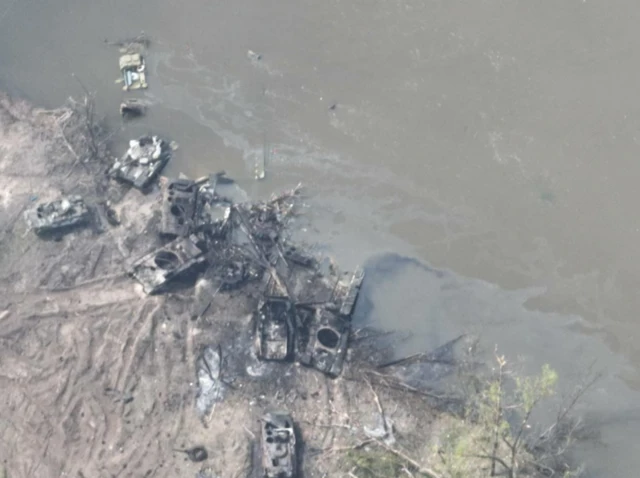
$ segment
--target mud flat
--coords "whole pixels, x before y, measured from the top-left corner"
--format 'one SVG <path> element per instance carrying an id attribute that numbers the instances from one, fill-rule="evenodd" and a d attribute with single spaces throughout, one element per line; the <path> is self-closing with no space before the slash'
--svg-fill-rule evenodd
<path id="1" fill-rule="evenodd" d="M 392 433 L 396 447 L 413 456 L 427 456 L 436 418 L 425 396 L 378 384 L 375 378 L 365 379 L 369 353 L 353 353 L 358 334 L 351 336 L 350 349 L 338 379 L 293 361 L 269 362 L 258 360 L 254 352 L 255 314 L 270 280 L 256 280 L 240 287 L 216 288 L 216 275 L 201 275 L 196 285 L 149 296 L 128 273 L 134 262 L 165 243 L 158 234 L 163 193 L 157 187 L 146 194 L 108 180 L 105 172 L 111 162 L 102 138 L 105 134 L 86 121 L 86 105 L 78 104 L 52 111 L 39 110 L 22 101 L 0 96 L 0 377 L 0 460 L 7 477 L 111 476 L 215 476 L 226 477 L 259 476 L 257 462 L 259 434 L 258 420 L 270 409 L 287 410 L 295 422 L 300 477 L 348 476 L 344 451 L 366 447 Z M 22 213 L 36 203 L 71 194 L 83 196 L 93 215 L 87 226 L 41 238 L 26 228 Z M 211 372 L 211 354 L 217 357 L 218 372 L 209 377 L 219 388 L 214 399 L 203 398 L 202 364 Z M 184 450 L 202 445 L 208 451 L 206 460 L 194 462 Z M 118 225 L 111 225 L 109 214 L 117 217 Z"/>

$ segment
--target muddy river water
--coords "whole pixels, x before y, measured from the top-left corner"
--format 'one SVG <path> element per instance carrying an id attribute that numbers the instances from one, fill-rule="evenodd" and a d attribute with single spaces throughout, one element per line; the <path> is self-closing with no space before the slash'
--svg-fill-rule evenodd
<path id="1" fill-rule="evenodd" d="M 408 348 L 435 347 L 462 332 L 475 332 L 532 371 L 546 361 L 558 370 L 568 388 L 592 365 L 606 374 L 579 408 L 596 430 L 580 447 L 591 476 L 634 477 L 640 464 L 640 320 L 640 218 L 636 208 L 640 200 L 640 48 L 640 3 L 629 0 L 392 0 L 168 1 L 0 0 L 0 86 L 43 106 L 54 107 L 83 92 L 73 73 L 96 95 L 99 110 L 118 131 L 113 141 L 123 149 L 128 138 L 144 132 L 163 134 L 181 144 L 169 172 L 199 175 L 224 168 L 253 197 L 304 182 L 310 197 L 302 237 L 332 252 L 347 268 L 364 261 L 369 267 L 367 320 L 414 333 Z M 122 125 L 116 109 L 125 94 L 116 83 L 118 51 L 103 41 L 136 35 L 143 30 L 153 39 L 147 66 L 149 90 L 126 95 L 143 98 L 151 104 L 149 114 L 139 122 Z M 259 183 L 253 179 L 254 161 L 266 155 L 267 177 Z M 246 54 L 250 49 L 262 56 L 259 60 Z"/>

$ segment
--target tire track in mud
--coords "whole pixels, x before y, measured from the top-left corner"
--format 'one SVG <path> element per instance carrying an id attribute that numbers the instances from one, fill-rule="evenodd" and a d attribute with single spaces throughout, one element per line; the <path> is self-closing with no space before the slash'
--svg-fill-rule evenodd
<path id="1" fill-rule="evenodd" d="M 182 337 L 180 330 L 176 331 L 170 331 L 166 321 L 161 327 L 160 334 L 165 337 L 158 337 L 157 341 L 159 352 L 154 355 L 158 372 L 158 375 L 162 377 L 161 390 L 162 388 L 163 408 L 168 412 L 174 414 L 174 419 L 166 433 L 167 442 L 174 442 L 177 438 L 182 430 L 182 425 L 184 421 L 185 403 L 185 394 L 172 389 L 172 373 L 177 371 L 183 382 L 185 388 L 188 378 L 185 373 L 190 369 L 183 359 L 183 352 L 186 345 Z M 165 450 L 165 454 L 169 454 L 170 450 Z M 172 321 L 172 325 L 179 325 Z M 167 320 L 170 318 L 165 316 Z"/>
<path id="2" fill-rule="evenodd" d="M 10 447 L 3 447 L 0 458 L 7 460 L 14 476 L 49 476 L 116 473 L 122 476 L 135 476 L 139 470 L 162 472 L 149 456 L 172 456 L 168 444 L 181 433 L 184 421 L 184 393 L 172 393 L 185 382 L 186 333 L 178 333 L 179 340 L 171 333 L 161 332 L 160 325 L 164 319 L 161 308 L 162 300 L 146 298 L 133 310 L 133 302 L 142 300 L 129 281 L 100 280 L 59 291 L 38 290 L 16 296 L 2 318 L 4 330 L 0 343 L 10 345 L 1 359 L 2 366 L 0 399 L 5 403 L 16 403 L 8 408 L 27 420 L 21 425 L 5 427 L 0 439 L 30 451 L 17 456 Z M 110 388 L 124 392 L 145 389 L 139 407 L 132 406 L 121 397 L 109 397 L 104 391 Z M 45 430 L 36 430 L 29 427 L 28 422 L 57 424 Z M 50 410 L 50 419 L 36 414 L 36 410 Z M 22 387 L 16 386 L 16 379 L 25 382 Z M 168 417 L 164 408 L 171 408 L 172 416 Z M 161 434 L 168 434 L 167 440 L 159 441 Z M 6 407 L 0 418 L 5 421 Z M 21 445 L 21 437 L 28 442 Z"/>
<path id="3" fill-rule="evenodd" d="M 234 382 L 203 427 L 194 406 L 195 357 L 203 345 L 232 342 L 234 332 L 248 330 L 245 320 L 255 308 L 236 293 L 221 298 L 211 321 L 191 322 L 188 309 L 195 298 L 166 295 L 151 298 L 139 292 L 140 287 L 122 273 L 130 260 L 150 250 L 156 242 L 151 216 L 157 205 L 153 197 L 135 194 L 117 208 L 123 225 L 96 236 L 95 231 L 79 230 L 57 241 L 41 241 L 10 223 L 11 233 L 3 234 L 1 240 L 11 254 L 0 251 L 4 290 L 0 290 L 0 301 L 8 305 L 0 310 L 0 425 L 0 444 L 0 461 L 6 464 L 11 478 L 24 477 L 35 478 L 113 476 L 121 478 L 147 476 L 161 477 L 193 476 L 199 467 L 172 450 L 196 444 L 205 445 L 211 454 L 210 463 L 221 476 L 241 476 L 246 468 L 247 434 L 256 440 L 256 420 L 268 404 L 291 410 L 294 420 L 303 419 L 318 426 L 304 432 L 303 446 L 330 447 L 343 439 L 341 406 L 344 401 L 343 385 L 309 369 L 299 373 L 289 365 L 270 378 Z M 313 389 L 309 402 L 300 403 L 299 396 Z M 233 345 L 230 353 L 244 354 Z M 8 215 L 4 221 L 20 217 Z"/>
<path id="4" fill-rule="evenodd" d="M 158 468 L 160 464 L 148 457 L 153 456 L 160 457 L 171 456 L 170 444 L 181 431 L 184 415 L 185 402 L 179 393 L 178 400 L 172 400 L 172 391 L 177 388 L 184 388 L 187 383 L 182 364 L 183 346 L 175 346 L 173 334 L 162 332 L 164 316 L 160 304 L 151 301 L 138 310 L 139 319 L 129 327 L 126 334 L 126 344 L 122 351 L 122 359 L 119 364 L 114 388 L 120 392 L 131 395 L 131 402 L 120 401 L 118 407 L 119 420 L 110 433 L 106 440 L 108 448 L 117 449 L 120 455 L 109 468 L 109 472 L 127 475 L 130 470 L 145 470 L 161 474 Z M 124 445 L 127 441 L 131 442 L 135 438 L 135 450 L 127 450 Z"/>
<path id="5" fill-rule="evenodd" d="M 119 357 L 123 357 L 120 363 L 116 364 L 118 367 L 118 372 L 115 380 L 113 386 L 116 390 L 125 391 L 125 383 L 130 374 L 130 371 L 137 348 L 138 344 L 145 333 L 145 327 L 152 318 L 152 314 L 145 314 L 146 310 L 150 305 L 147 301 L 140 306 L 135 315 L 136 319 L 130 322 L 131 325 L 125 329 L 116 342 L 123 343 Z M 159 306 L 155 305 L 156 309 Z"/>
<path id="6" fill-rule="evenodd" d="M 102 198 L 102 191 L 95 190 L 93 164 L 73 169 L 76 163 L 61 143 L 55 118 L 34 116 L 27 105 L 11 104 L 0 94 L 0 112 L 15 112 L 6 130 L 5 117 L 0 114 L 0 137 L 5 147 L 0 153 L 0 182 L 4 187 L 0 202 L 0 325 L 0 460 L 10 477 L 46 478 L 96 476 L 147 476 L 157 469 L 155 476 L 176 476 L 162 465 L 171 439 L 161 440 L 161 434 L 180 432 L 185 415 L 186 378 L 184 372 L 186 344 L 160 332 L 161 315 L 158 308 L 165 298 L 149 298 L 138 292 L 139 287 L 123 273 L 130 257 L 141 255 L 154 244 L 145 229 L 156 207 L 152 196 L 131 195 L 119 197 L 122 225 L 99 235 L 91 228 L 79 229 L 57 241 L 40 240 L 19 222 L 32 194 L 45 201 L 63 190 L 83 195 L 89 202 Z M 37 178 L 37 191 L 24 178 Z M 9 177 L 14 171 L 22 177 Z"/>
<path id="7" fill-rule="evenodd" d="M 105 388 L 113 391 L 114 395 L 111 401 L 111 413 L 106 414 L 107 420 L 101 443 L 109 450 L 120 450 L 124 448 L 127 433 L 125 423 L 127 419 L 126 415 L 128 411 L 128 401 L 133 398 L 130 394 L 134 393 L 134 387 L 129 384 L 132 369 L 140 369 L 142 364 L 136 359 L 141 358 L 138 349 L 140 338 L 145 332 L 145 328 L 152 315 L 149 310 L 158 307 L 154 299 L 143 301 L 134 314 L 126 314 L 115 322 L 121 326 L 122 331 L 114 331 L 111 341 L 115 350 L 115 360 L 109 364 L 109 371 L 105 372 L 104 383 Z M 126 465 L 129 460 L 122 456 L 116 459 L 113 466 L 119 469 L 118 474 L 126 469 Z"/>

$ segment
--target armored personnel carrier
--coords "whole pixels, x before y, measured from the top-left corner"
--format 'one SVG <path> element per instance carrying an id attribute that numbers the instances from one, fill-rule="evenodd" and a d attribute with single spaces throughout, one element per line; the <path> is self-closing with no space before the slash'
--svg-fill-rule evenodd
<path id="1" fill-rule="evenodd" d="M 74 227 L 88 223 L 90 216 L 90 212 L 82 197 L 78 196 L 67 196 L 51 202 L 42 203 L 31 209 L 25 211 L 25 217 L 28 227 L 32 229 L 38 234 L 43 234 L 66 231 Z"/>
<path id="2" fill-rule="evenodd" d="M 260 419 L 261 429 L 260 437 L 261 441 L 261 463 L 259 475 L 260 478 L 295 478 L 297 474 L 296 441 L 295 432 L 292 419 L 288 413 L 280 412 L 268 412 Z"/>

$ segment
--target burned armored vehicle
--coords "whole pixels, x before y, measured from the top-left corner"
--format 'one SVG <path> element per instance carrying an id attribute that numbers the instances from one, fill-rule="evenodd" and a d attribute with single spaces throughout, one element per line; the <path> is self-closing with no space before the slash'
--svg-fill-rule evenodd
<path id="1" fill-rule="evenodd" d="M 361 268 L 357 268 L 353 273 L 348 281 L 340 280 L 336 288 L 335 294 L 338 299 L 339 307 L 338 311 L 341 316 L 346 317 L 350 317 L 353 311 L 364 277 L 364 272 Z"/>
<path id="2" fill-rule="evenodd" d="M 332 377 L 336 377 L 341 373 L 346 355 L 351 327 L 351 317 L 365 273 L 359 268 L 348 278 L 339 281 L 335 289 L 333 301 L 325 306 L 316 308 L 305 323 L 307 324 L 307 332 L 298 343 L 300 349 L 298 359 L 301 364 L 312 367 Z"/>
<path id="3" fill-rule="evenodd" d="M 246 249 L 241 246 L 231 243 L 222 239 L 215 239 L 205 242 L 199 242 L 202 248 L 207 250 L 208 268 L 205 275 L 206 278 L 217 284 L 219 291 L 229 291 L 238 289 L 244 286 L 247 282 L 257 280 L 263 277 L 264 268 L 254 260 L 247 255 Z"/>
<path id="4" fill-rule="evenodd" d="M 347 350 L 351 324 L 349 318 L 343 318 L 324 308 L 317 308 L 309 327 L 307 343 L 300 350 L 298 360 L 301 364 L 312 367 L 334 378 L 341 374 Z"/>
<path id="5" fill-rule="evenodd" d="M 219 237 L 224 234 L 231 214 L 231 203 L 217 195 L 216 191 L 216 187 L 220 178 L 220 174 L 212 174 L 207 181 L 202 182 L 199 187 L 197 194 L 197 199 L 194 222 L 196 232 L 201 236 L 209 239 Z"/>
<path id="6" fill-rule="evenodd" d="M 254 318 L 256 329 L 255 339 L 256 355 L 263 360 L 285 361 L 291 358 L 294 346 L 295 314 L 290 302 L 284 298 L 271 298 L 261 302 L 258 308 L 254 314 Z"/>
<path id="7" fill-rule="evenodd" d="M 163 197 L 162 220 L 159 234 L 169 237 L 187 236 L 194 230 L 194 216 L 196 209 L 196 203 L 198 187 L 195 181 L 184 179 L 176 179 L 168 182 L 163 193 Z"/>
<path id="8" fill-rule="evenodd" d="M 146 113 L 147 105 L 140 100 L 136 99 L 127 99 L 120 104 L 120 112 L 121 116 L 125 119 L 131 119 L 137 117 L 142 116 Z"/>
<path id="9" fill-rule="evenodd" d="M 289 414 L 282 412 L 271 412 L 265 414 L 260 421 L 261 426 L 260 441 L 260 450 L 261 462 L 259 468 L 259 478 L 295 478 L 297 474 L 296 437 L 293 422 Z"/>
<path id="10" fill-rule="evenodd" d="M 206 258 L 203 252 L 195 243 L 195 238 L 191 237 L 180 238 L 146 255 L 134 263 L 130 270 L 129 274 L 141 283 L 146 294 L 156 294 L 165 291 L 172 282 L 184 279 L 201 271 L 206 265 Z"/>
<path id="11" fill-rule="evenodd" d="M 74 227 L 88 223 L 90 218 L 90 212 L 82 197 L 78 196 L 67 196 L 51 202 L 42 203 L 31 209 L 25 211 L 25 219 L 29 228 L 34 230 L 38 235 L 58 232 L 65 232 Z"/>
<path id="12" fill-rule="evenodd" d="M 129 144 L 129 149 L 121 159 L 115 161 L 113 165 L 108 172 L 108 175 L 113 178 L 132 185 L 138 189 L 143 191 L 147 189 L 166 165 L 171 157 L 171 147 L 167 142 L 157 136 L 145 136 L 135 140 L 131 140 Z"/>

